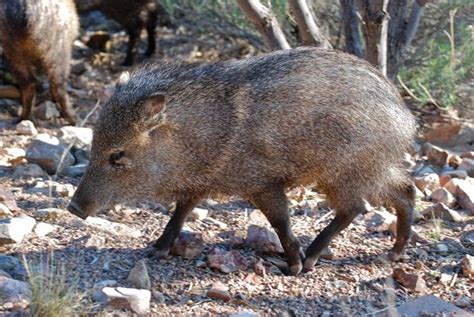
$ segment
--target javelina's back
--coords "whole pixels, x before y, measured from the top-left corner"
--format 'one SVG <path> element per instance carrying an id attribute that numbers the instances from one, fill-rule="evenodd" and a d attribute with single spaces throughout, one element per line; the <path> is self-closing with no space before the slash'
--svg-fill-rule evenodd
<path id="1" fill-rule="evenodd" d="M 53 100 L 58 103 L 62 114 L 70 123 L 74 123 L 74 115 L 69 103 L 66 91 L 66 83 L 69 72 L 72 44 L 79 32 L 79 22 L 73 0 L 5 0 L 0 3 L 0 27 L 2 31 L 1 39 L 5 56 L 10 69 L 17 79 L 22 95 L 23 111 L 21 115 L 22 119 L 29 119 L 35 101 L 34 76 L 36 71 L 44 71 L 50 80 L 51 92 Z"/>
<path id="2" fill-rule="evenodd" d="M 114 94 L 102 110 L 94 134 L 90 166 L 76 192 L 69 207 L 72 212 L 84 218 L 98 210 L 104 203 L 126 199 L 172 197 L 177 200 L 176 210 L 161 236 L 154 245 L 154 254 L 165 255 L 177 237 L 187 215 L 202 198 L 215 194 L 239 195 L 249 200 L 266 215 L 279 236 L 288 259 L 289 273 L 298 274 L 304 266 L 308 271 L 313 267 L 323 249 L 328 246 L 332 238 L 351 223 L 355 216 L 366 211 L 366 201 L 395 208 L 397 215 L 397 239 L 390 258 L 398 259 L 409 239 L 414 203 L 414 189 L 401 164 L 415 132 L 414 118 L 405 107 L 394 86 L 367 63 L 349 55 L 332 51 L 306 48 L 277 52 L 246 60 L 225 62 L 201 66 L 149 65 L 134 72 L 129 79 L 121 80 Z M 303 255 L 290 226 L 285 190 L 293 186 L 315 184 L 323 192 L 336 212 L 335 218 L 316 238 Z"/>

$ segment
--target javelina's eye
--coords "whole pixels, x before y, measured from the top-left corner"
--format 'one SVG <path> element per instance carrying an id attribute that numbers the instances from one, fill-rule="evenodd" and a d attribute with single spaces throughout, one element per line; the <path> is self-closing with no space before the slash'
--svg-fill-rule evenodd
<path id="1" fill-rule="evenodd" d="M 112 153 L 109 158 L 109 162 L 112 166 L 117 167 L 122 167 L 125 165 L 120 162 L 120 160 L 125 156 L 125 152 L 124 151 L 120 151 L 118 152 Z"/>

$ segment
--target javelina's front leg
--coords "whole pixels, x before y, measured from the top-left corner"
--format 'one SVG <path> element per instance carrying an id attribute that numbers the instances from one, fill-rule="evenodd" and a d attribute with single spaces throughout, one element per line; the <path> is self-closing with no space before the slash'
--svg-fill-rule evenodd
<path id="1" fill-rule="evenodd" d="M 298 275 L 302 269 L 302 259 L 304 255 L 299 242 L 291 230 L 289 212 L 287 204 L 287 198 L 284 191 L 284 186 L 276 185 L 269 188 L 264 192 L 256 194 L 251 199 L 252 203 L 263 212 L 277 233 L 284 249 L 289 267 L 289 271 L 284 273 L 291 275 Z"/>
<path id="2" fill-rule="evenodd" d="M 200 196 L 193 196 L 177 200 L 176 208 L 171 218 L 167 224 L 161 236 L 153 243 L 152 248 L 149 252 L 148 256 L 152 256 L 163 257 L 168 255 L 169 250 L 179 235 L 186 219 L 189 214 L 195 207 L 197 205 L 201 198 Z"/>

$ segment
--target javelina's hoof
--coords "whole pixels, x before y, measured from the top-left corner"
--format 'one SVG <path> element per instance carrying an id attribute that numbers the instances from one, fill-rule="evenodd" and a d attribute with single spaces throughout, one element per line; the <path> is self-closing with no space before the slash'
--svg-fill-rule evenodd
<path id="1" fill-rule="evenodd" d="M 407 257 L 402 253 L 398 253 L 392 250 L 388 252 L 388 257 L 391 261 L 396 262 L 404 260 Z"/>
<path id="2" fill-rule="evenodd" d="M 312 271 L 319 258 L 320 257 L 309 257 L 305 259 L 304 262 L 303 268 L 305 272 Z"/>
<path id="3" fill-rule="evenodd" d="M 152 246 L 147 249 L 146 253 L 149 258 L 155 257 L 159 259 L 163 259 L 167 257 L 169 254 L 169 249 L 165 250 L 160 250 L 156 248 L 153 246 Z"/>

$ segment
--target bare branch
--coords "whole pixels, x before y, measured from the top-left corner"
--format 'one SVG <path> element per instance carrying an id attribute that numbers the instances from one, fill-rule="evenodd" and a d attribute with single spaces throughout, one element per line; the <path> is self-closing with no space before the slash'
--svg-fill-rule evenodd
<path id="1" fill-rule="evenodd" d="M 288 0 L 289 6 L 292 13 L 295 17 L 297 23 L 300 36 L 303 44 L 306 45 L 313 45 L 325 48 L 332 48 L 332 46 L 325 36 L 323 34 L 315 21 L 315 17 L 312 13 L 308 5 L 307 0 Z"/>
<path id="2" fill-rule="evenodd" d="M 287 49 L 291 48 L 276 18 L 270 9 L 261 4 L 259 0 L 236 0 L 237 3 L 242 11 L 264 36 L 268 44 L 272 50 L 279 49 Z"/>

